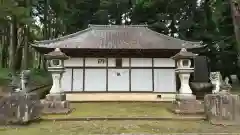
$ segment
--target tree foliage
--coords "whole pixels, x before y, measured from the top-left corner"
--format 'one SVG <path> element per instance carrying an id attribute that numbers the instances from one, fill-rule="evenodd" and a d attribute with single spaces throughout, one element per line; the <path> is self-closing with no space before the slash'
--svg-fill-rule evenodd
<path id="1" fill-rule="evenodd" d="M 231 5 L 230 0 L 0 0 L 0 32 L 1 56 L 1 67 L 8 67 L 12 57 L 8 54 L 16 54 L 19 58 L 23 58 L 25 51 L 32 57 L 24 57 L 23 61 L 27 61 L 24 59 L 29 59 L 28 67 L 42 68 L 44 64 L 44 59 L 28 46 L 34 40 L 49 39 L 54 38 L 81 30 L 85 28 L 90 24 L 101 24 L 105 25 L 110 24 L 146 24 L 152 29 L 158 32 L 186 40 L 197 41 L 201 41 L 206 45 L 205 49 L 198 53 L 209 56 L 210 57 L 212 70 L 220 70 L 225 72 L 228 74 L 236 73 L 238 67 L 236 63 L 238 54 L 236 49 L 237 45 L 236 39 L 234 33 L 233 19 L 231 13 Z M 16 21 L 15 26 L 16 37 L 11 37 L 10 35 L 13 34 L 10 29 L 14 19 Z M 17 59 L 14 63 L 20 63 L 21 59 Z M 19 66 L 15 68 L 17 70 L 25 66 Z M 8 47 L 13 48 L 8 52 Z M 10 47 L 12 42 L 14 47 Z M 13 38 L 17 39 L 15 42 Z M 9 36 L 13 39 L 8 38 Z M 29 49 L 27 50 L 26 45 Z"/>

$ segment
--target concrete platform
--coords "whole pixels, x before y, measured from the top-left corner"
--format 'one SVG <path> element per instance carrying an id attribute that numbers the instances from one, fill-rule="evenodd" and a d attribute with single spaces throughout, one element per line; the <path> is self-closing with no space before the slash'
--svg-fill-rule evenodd
<path id="1" fill-rule="evenodd" d="M 154 102 L 169 101 L 167 102 L 175 101 L 175 93 L 66 93 L 66 100 L 74 102 L 81 102 L 98 101 L 145 101 Z"/>

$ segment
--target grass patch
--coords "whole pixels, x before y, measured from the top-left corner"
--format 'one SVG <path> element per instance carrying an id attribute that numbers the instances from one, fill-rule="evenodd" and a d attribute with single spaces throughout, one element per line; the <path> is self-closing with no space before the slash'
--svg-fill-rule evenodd
<path id="1" fill-rule="evenodd" d="M 71 107 L 74 108 L 73 112 L 67 115 L 62 115 L 64 114 L 58 115 L 44 115 L 43 118 L 67 118 L 86 117 L 171 117 L 175 115 L 167 109 L 171 106 L 171 103 L 158 103 L 138 102 L 127 103 L 121 102 L 113 102 L 97 103 L 93 102 L 95 103 L 71 103 Z"/>
<path id="2" fill-rule="evenodd" d="M 15 135 L 13 134 L 22 135 L 76 135 L 99 134 L 119 134 L 123 133 L 148 134 L 173 133 L 216 133 L 214 134 L 221 133 L 239 133 L 240 129 L 236 126 L 216 126 L 212 125 L 205 121 L 197 121 L 199 122 L 191 121 L 92 121 L 72 122 L 74 121 L 63 122 L 57 121 L 59 122 L 46 122 L 34 123 L 28 126 L 14 127 L 15 126 L 5 127 L 0 127 L 0 134 L 3 135 Z"/>

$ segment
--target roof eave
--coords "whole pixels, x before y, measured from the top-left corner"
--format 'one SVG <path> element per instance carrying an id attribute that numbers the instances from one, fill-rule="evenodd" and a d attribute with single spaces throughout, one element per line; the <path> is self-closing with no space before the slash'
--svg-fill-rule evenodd
<path id="1" fill-rule="evenodd" d="M 62 36 L 58 38 L 48 40 L 34 41 L 34 44 L 48 44 L 53 43 L 59 41 L 61 41 L 65 39 L 71 38 L 83 33 L 88 31 L 92 29 L 91 28 L 87 28 L 87 29 L 82 30 L 72 34 L 67 34 L 69 35 Z"/>

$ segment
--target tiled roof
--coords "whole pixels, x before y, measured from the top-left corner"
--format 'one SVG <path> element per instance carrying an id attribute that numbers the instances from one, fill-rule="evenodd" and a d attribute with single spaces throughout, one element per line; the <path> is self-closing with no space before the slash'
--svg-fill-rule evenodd
<path id="1" fill-rule="evenodd" d="M 182 48 L 179 53 L 178 53 L 172 57 L 171 58 L 175 60 L 187 58 L 192 58 L 198 55 L 191 52 L 189 52 L 185 49 L 187 48 Z"/>
<path id="2" fill-rule="evenodd" d="M 56 48 L 54 51 L 50 52 L 47 54 L 45 54 L 45 58 L 48 59 L 56 59 L 54 58 L 59 59 L 68 59 L 68 57 L 65 53 L 61 52 L 60 48 Z"/>
<path id="3" fill-rule="evenodd" d="M 97 49 L 171 49 L 192 48 L 197 48 L 201 47 L 200 42 L 194 42 L 186 41 L 175 38 L 161 34 L 149 29 L 144 25 L 90 25 L 87 29 L 69 35 L 63 36 L 59 38 L 51 40 L 47 40 L 35 42 L 32 46 L 34 47 L 47 48 L 70 48 Z"/>

